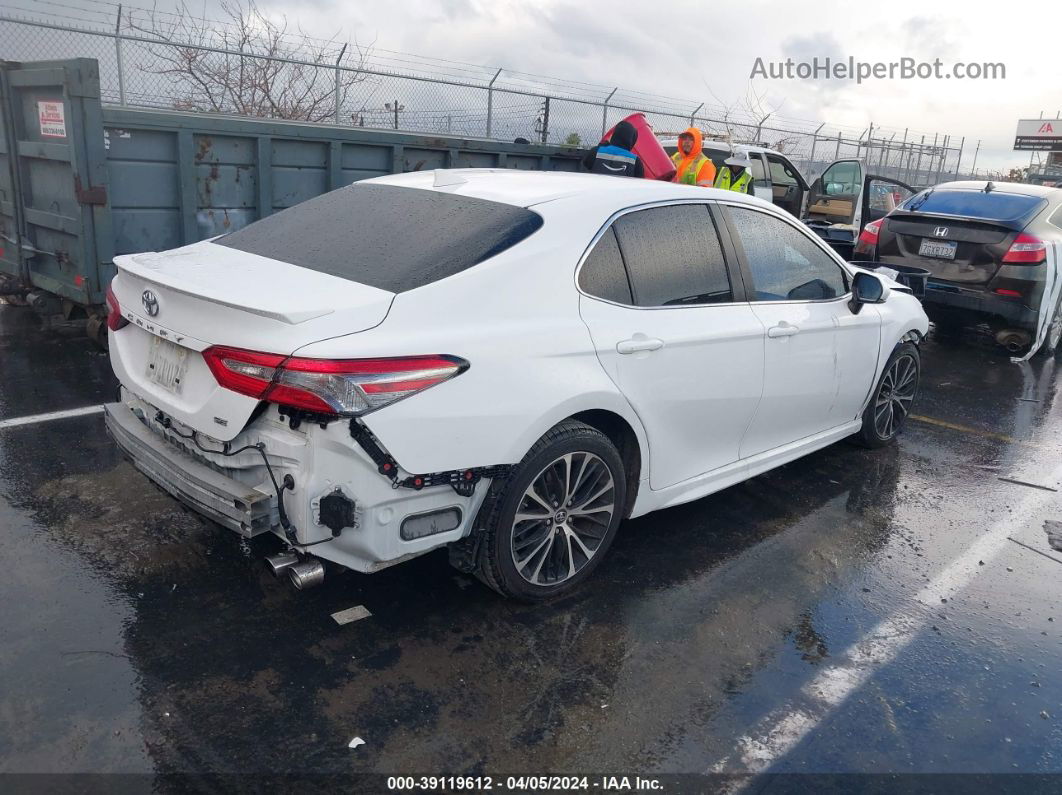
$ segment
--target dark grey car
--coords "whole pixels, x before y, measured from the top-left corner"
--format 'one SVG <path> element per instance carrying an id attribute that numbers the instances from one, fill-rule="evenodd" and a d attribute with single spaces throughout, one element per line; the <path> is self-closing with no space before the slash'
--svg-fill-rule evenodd
<path id="1" fill-rule="evenodd" d="M 1049 308 L 1041 305 L 1049 275 L 1048 268 L 1052 246 L 1062 243 L 1062 190 L 1032 185 L 965 181 L 941 184 L 912 196 L 880 221 L 867 225 L 856 246 L 856 258 L 924 268 L 930 272 L 923 305 L 930 318 L 940 325 L 957 325 L 967 322 L 988 322 L 999 343 L 1016 353 L 1026 350 L 1036 337 L 1041 310 L 1049 314 L 1051 325 L 1040 351 L 1050 354 L 1058 347 L 1062 324 L 1058 299 Z"/>

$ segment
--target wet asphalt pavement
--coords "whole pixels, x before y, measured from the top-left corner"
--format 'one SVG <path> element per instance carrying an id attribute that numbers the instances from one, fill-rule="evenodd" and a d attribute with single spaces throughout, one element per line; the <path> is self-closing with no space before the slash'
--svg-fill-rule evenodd
<path id="1" fill-rule="evenodd" d="M 843 443 L 700 501 L 626 523 L 595 578 L 577 596 L 541 607 L 509 603 L 448 566 L 444 551 L 371 575 L 334 575 L 318 590 L 299 593 L 267 574 L 262 558 L 281 547 L 272 537 L 246 541 L 187 512 L 119 458 L 97 414 L 0 429 L 0 772 L 146 773 L 150 784 L 173 774 L 506 774 L 831 773 L 1062 773 L 1062 554 L 1049 548 L 1043 522 L 1062 520 L 1062 407 L 1055 361 L 1017 365 L 969 335 L 926 343 L 917 415 L 894 448 L 869 452 Z M 0 420 L 97 404 L 112 399 L 115 385 L 106 356 L 81 337 L 42 330 L 30 310 L 0 305 Z M 341 627 L 330 614 L 359 604 L 373 616 Z M 768 779 L 755 779 L 749 787 L 774 791 Z M 684 779 L 687 789 L 708 789 L 699 779 Z"/>

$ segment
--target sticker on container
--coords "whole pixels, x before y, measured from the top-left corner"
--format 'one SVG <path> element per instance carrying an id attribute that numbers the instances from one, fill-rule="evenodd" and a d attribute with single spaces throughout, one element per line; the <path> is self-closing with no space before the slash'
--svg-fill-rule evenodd
<path id="1" fill-rule="evenodd" d="M 67 137 L 64 105 L 62 101 L 37 101 L 41 137 L 50 137 L 63 138 Z"/>

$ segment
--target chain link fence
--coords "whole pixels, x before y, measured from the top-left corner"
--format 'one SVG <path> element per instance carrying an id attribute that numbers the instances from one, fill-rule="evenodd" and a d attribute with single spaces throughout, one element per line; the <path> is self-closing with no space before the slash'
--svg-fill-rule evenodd
<path id="1" fill-rule="evenodd" d="M 349 48 L 334 42 L 309 49 L 313 57 L 306 60 L 234 49 L 222 29 L 209 27 L 195 40 L 166 40 L 146 31 L 114 5 L 113 12 L 87 10 L 101 17 L 30 19 L 0 11 L 0 56 L 14 61 L 90 57 L 99 61 L 103 101 L 110 104 L 291 119 L 421 133 L 578 146 L 594 145 L 617 121 L 634 112 L 643 112 L 660 138 L 673 137 L 690 125 L 701 128 L 707 140 L 760 145 L 782 151 L 810 180 L 835 159 L 863 158 L 871 172 L 918 186 L 975 175 L 976 155 L 967 149 L 965 140 L 942 134 L 870 127 L 860 130 L 782 119 L 770 114 L 759 122 L 742 113 L 679 99 L 596 85 L 373 49 Z M 114 24 L 109 30 L 96 25 L 110 12 Z"/>

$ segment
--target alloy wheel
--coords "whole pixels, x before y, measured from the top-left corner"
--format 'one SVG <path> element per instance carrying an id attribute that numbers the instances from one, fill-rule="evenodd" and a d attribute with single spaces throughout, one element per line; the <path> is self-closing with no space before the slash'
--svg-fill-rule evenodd
<path id="1" fill-rule="evenodd" d="M 615 512 L 615 485 L 611 471 L 601 458 L 589 452 L 572 452 L 558 457 L 539 472 L 522 495 L 512 524 L 511 543 L 512 558 L 520 577 L 532 585 L 547 586 L 556 585 L 574 577 L 594 556 L 604 540 Z"/>
<path id="2" fill-rule="evenodd" d="M 882 440 L 890 439 L 897 433 L 907 417 L 917 389 L 918 377 L 918 364 L 912 355 L 906 353 L 896 358 L 888 368 L 882 380 L 875 398 L 874 421 L 875 431 Z"/>
<path id="3" fill-rule="evenodd" d="M 1053 352 L 1058 346 L 1059 342 L 1062 337 L 1062 304 L 1060 304 L 1055 313 L 1048 330 L 1048 349 Z"/>

